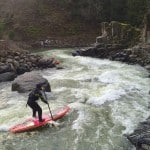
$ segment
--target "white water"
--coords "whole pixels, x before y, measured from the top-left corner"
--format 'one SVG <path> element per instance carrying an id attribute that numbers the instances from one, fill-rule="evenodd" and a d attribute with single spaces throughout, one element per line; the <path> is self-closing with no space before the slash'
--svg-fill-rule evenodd
<path id="1" fill-rule="evenodd" d="M 149 83 L 148 72 L 140 66 L 131 66 L 126 64 L 93 58 L 76 56 L 75 58 L 71 56 L 71 50 L 63 50 L 51 50 L 41 53 L 48 57 L 54 57 L 59 59 L 64 69 L 60 70 L 50 69 L 39 71 L 51 84 L 52 92 L 49 96 L 50 105 L 52 110 L 59 107 L 69 104 L 72 109 L 69 115 L 62 119 L 63 125 L 58 128 L 48 128 L 38 131 L 30 132 L 32 133 L 11 134 L 7 131 L 9 127 L 31 116 L 31 112 L 30 108 L 26 108 L 25 106 L 27 98 L 26 94 L 20 94 L 16 92 L 11 92 L 11 83 L 0 83 L 0 92 L 1 96 L 0 101 L 0 132 L 1 130 L 0 139 L 0 149 L 5 150 L 24 150 L 28 149 L 37 150 L 112 150 L 131 150 L 132 146 L 124 136 L 124 134 L 132 132 L 139 122 L 145 119 L 149 116 L 148 104 L 150 96 L 148 93 L 150 89 Z M 43 109 L 44 113 L 48 113 L 48 108 L 41 101 L 40 103 Z"/>

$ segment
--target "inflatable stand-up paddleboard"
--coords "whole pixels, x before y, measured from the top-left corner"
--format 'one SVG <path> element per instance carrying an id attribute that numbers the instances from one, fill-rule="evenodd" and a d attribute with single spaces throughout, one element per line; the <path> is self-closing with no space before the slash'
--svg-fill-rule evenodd
<path id="1" fill-rule="evenodd" d="M 51 116 L 47 115 L 43 115 L 42 118 L 43 119 L 45 120 L 43 122 L 39 122 L 39 119 L 37 118 L 30 118 L 26 120 L 22 123 L 20 123 L 9 128 L 9 131 L 13 133 L 18 133 L 32 130 L 37 128 L 43 126 L 52 121 L 55 121 L 61 118 L 67 114 L 69 112 L 70 108 L 71 107 L 67 106 L 66 107 L 56 110 L 54 110 L 53 115 L 53 120 Z"/>

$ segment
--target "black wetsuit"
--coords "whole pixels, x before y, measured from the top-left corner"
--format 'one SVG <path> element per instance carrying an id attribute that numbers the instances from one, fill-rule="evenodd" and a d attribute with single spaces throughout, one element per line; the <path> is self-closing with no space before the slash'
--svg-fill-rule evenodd
<path id="1" fill-rule="evenodd" d="M 45 92 L 43 97 L 42 91 L 38 89 L 34 89 L 29 95 L 27 103 L 32 109 L 33 111 L 33 117 L 36 117 L 36 112 L 38 112 L 39 121 L 42 121 L 42 109 L 41 108 L 36 101 L 40 98 L 43 102 L 47 104 L 48 103 L 45 97 Z"/>

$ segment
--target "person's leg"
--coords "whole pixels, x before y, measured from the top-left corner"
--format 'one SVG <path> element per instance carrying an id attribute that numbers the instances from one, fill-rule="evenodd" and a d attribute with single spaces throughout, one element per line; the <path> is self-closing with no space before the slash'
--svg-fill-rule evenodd
<path id="1" fill-rule="evenodd" d="M 37 103 L 33 102 L 28 102 L 28 104 L 32 110 L 33 114 L 32 113 L 32 117 L 36 117 L 36 114 L 37 110 L 35 104 Z"/>
<path id="2" fill-rule="evenodd" d="M 41 122 L 45 120 L 42 119 L 42 110 L 40 106 L 36 103 L 35 102 L 35 107 L 38 112 L 39 121 Z"/>
<path id="3" fill-rule="evenodd" d="M 33 115 L 32 115 L 35 119 L 36 117 L 36 110 L 33 109 Z"/>

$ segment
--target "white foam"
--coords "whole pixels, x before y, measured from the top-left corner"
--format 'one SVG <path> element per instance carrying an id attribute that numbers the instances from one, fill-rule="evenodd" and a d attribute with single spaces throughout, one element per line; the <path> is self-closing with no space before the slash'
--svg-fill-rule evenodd
<path id="1" fill-rule="evenodd" d="M 114 121 L 116 124 L 120 124 L 126 128 L 123 131 L 122 129 L 122 134 L 130 133 L 133 132 L 133 131 L 137 125 L 139 121 L 140 119 L 140 121 L 144 120 L 149 116 L 149 112 L 147 111 L 146 106 L 143 105 L 143 106 L 136 102 L 137 101 L 131 100 L 132 102 L 129 104 L 125 103 L 127 102 L 121 103 L 118 101 L 117 103 L 117 101 L 112 104 L 113 109 L 112 110 L 112 114 Z"/>
<path id="2" fill-rule="evenodd" d="M 78 112 L 78 117 L 73 123 L 72 129 L 77 131 L 78 134 L 80 134 L 84 132 L 84 126 L 85 124 L 89 124 L 90 120 L 90 116 L 86 113 L 84 112 L 86 111 L 81 110 L 79 111 Z"/>
<path id="3" fill-rule="evenodd" d="M 84 118 L 85 120 L 85 115 L 83 111 L 78 111 L 78 117 L 73 123 L 72 129 L 75 130 L 79 131 L 79 130 L 83 129 L 82 126 Z"/>
<path id="4" fill-rule="evenodd" d="M 90 104 L 97 105 L 95 106 L 101 105 L 108 101 L 113 101 L 119 99 L 121 96 L 126 94 L 125 90 L 121 89 L 109 89 L 109 88 L 103 92 L 102 96 L 98 97 L 92 97 L 88 99 L 87 103 Z"/>
<path id="5" fill-rule="evenodd" d="M 1 125 L 0 128 L 0 132 L 7 132 L 9 129 L 10 128 L 6 125 Z"/>
<path id="6" fill-rule="evenodd" d="M 61 92 L 66 90 L 68 88 L 64 87 L 60 87 L 62 88 L 58 87 L 60 88 L 55 89 L 55 92 Z"/>
<path id="7" fill-rule="evenodd" d="M 64 69 L 60 70 L 53 69 L 53 70 L 49 69 L 44 72 L 42 69 L 41 73 L 45 79 L 46 77 L 51 84 L 54 96 L 56 95 L 57 100 L 51 102 L 52 108 L 60 106 L 70 102 L 64 100 L 68 99 L 76 103 L 69 104 L 70 107 L 78 112 L 76 120 L 72 124 L 72 131 L 70 132 L 71 136 L 76 136 L 74 139 L 75 144 L 73 145 L 77 150 L 80 146 L 82 141 L 84 146 L 88 142 L 84 139 L 88 129 L 94 127 L 94 128 L 98 127 L 95 134 L 88 134 L 88 140 L 93 139 L 90 141 L 97 143 L 105 149 L 111 149 L 110 146 L 118 144 L 118 142 L 122 144 L 122 139 L 121 142 L 112 138 L 119 136 L 123 133 L 128 132 L 133 129 L 133 126 L 137 125 L 140 119 L 146 117 L 149 111 L 145 109 L 149 99 L 147 94 L 149 87 L 149 79 L 146 78 L 147 73 L 142 70 L 139 67 L 131 66 L 117 62 L 113 62 L 108 60 L 102 60 L 94 58 L 84 57 L 77 56 L 73 58 L 63 53 L 63 51 L 54 51 L 61 59 L 68 58 L 61 64 L 65 66 Z M 28 107 L 26 110 L 25 106 L 27 98 L 28 97 L 24 97 L 17 93 L 12 93 L 10 88 L 12 84 L 2 86 L 0 91 L 1 97 L 0 101 L 2 106 L 9 105 L 1 109 L 0 110 L 1 124 L 5 124 L 4 126 L 0 126 L 0 131 L 7 131 L 10 126 L 24 120 L 32 114 L 32 110 Z M 86 103 L 98 106 L 110 101 L 111 102 L 101 107 L 97 107 L 97 108 L 86 105 Z M 41 106 L 44 108 L 42 112 L 49 111 L 47 106 L 39 100 Z M 48 52 L 49 56 L 53 56 L 50 53 Z M 118 130 L 117 127 L 122 127 Z M 108 131 L 104 131 L 105 128 Z M 99 139 L 103 137 L 103 140 Z M 72 145 L 73 140 L 72 143 L 67 143 Z"/>
<path id="8" fill-rule="evenodd" d="M 111 64 L 111 61 L 109 60 L 103 60 L 95 58 L 93 58 L 87 57 L 89 58 L 85 57 L 79 57 L 81 56 L 77 57 L 76 56 L 77 60 L 81 63 L 79 64 L 86 65 L 86 67 L 88 63 L 88 67 L 95 67 L 100 66 L 107 65 Z"/>
<path id="9" fill-rule="evenodd" d="M 98 77 L 98 81 L 100 81 L 104 83 L 115 83 L 120 81 L 120 78 L 119 73 L 118 73 L 115 71 L 107 71 L 103 73 L 99 76 Z"/>

